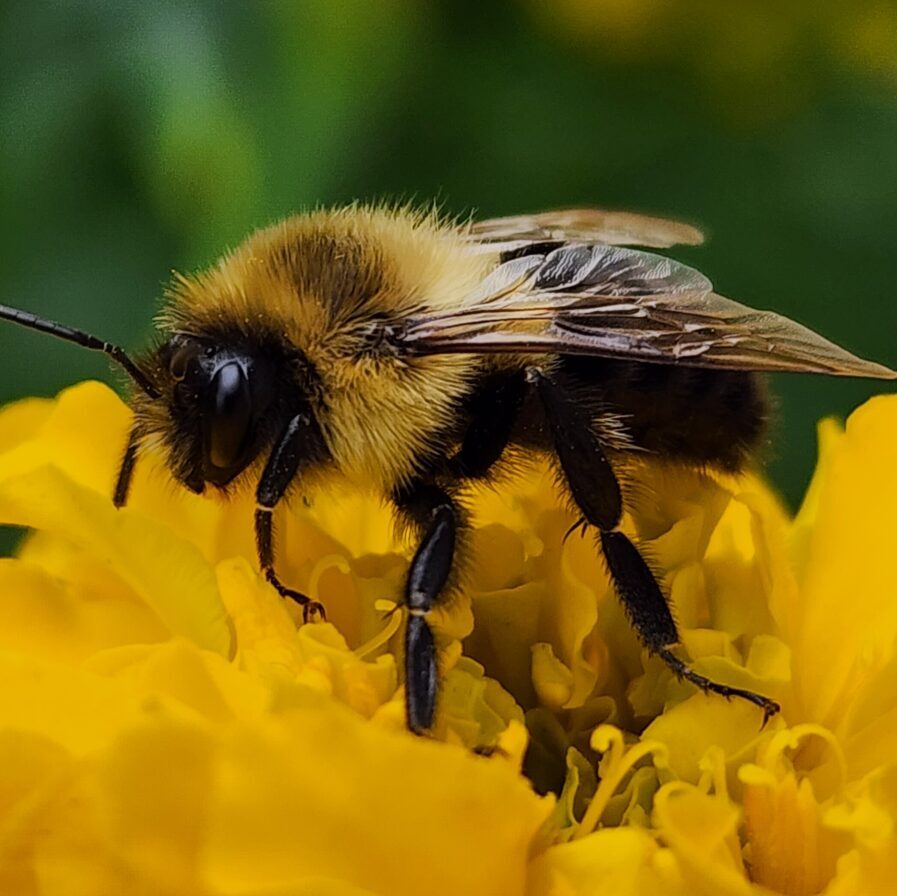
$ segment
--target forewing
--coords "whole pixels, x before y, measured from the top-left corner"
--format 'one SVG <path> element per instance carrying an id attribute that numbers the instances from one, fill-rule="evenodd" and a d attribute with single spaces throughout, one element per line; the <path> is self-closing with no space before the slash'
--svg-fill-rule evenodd
<path id="1" fill-rule="evenodd" d="M 408 350 L 420 353 L 554 353 L 589 355 L 695 366 L 765 371 L 800 371 L 894 379 L 897 372 L 857 357 L 798 323 L 771 312 L 754 310 L 714 293 L 708 279 L 694 269 L 657 255 L 613 246 L 566 246 L 543 255 L 527 255 L 498 266 L 468 303 L 450 312 L 421 316 L 409 321 L 396 340 Z"/>
<path id="2" fill-rule="evenodd" d="M 472 223 L 463 229 L 462 235 L 470 241 L 473 248 L 485 251 L 512 252 L 521 250 L 531 243 L 562 242 L 596 243 L 618 246 L 624 245 L 664 248 L 679 244 L 696 245 L 704 241 L 702 233 L 691 225 L 662 218 L 632 213 L 594 209 L 568 209 L 537 214 L 496 218 Z"/>

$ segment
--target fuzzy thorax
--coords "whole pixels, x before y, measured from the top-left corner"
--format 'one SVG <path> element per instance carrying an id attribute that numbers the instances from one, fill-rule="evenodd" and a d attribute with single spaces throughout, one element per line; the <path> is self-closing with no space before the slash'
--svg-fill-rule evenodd
<path id="1" fill-rule="evenodd" d="M 279 339 L 302 355 L 313 372 L 312 401 L 336 465 L 348 478 L 386 492 L 408 480 L 448 435 L 457 406 L 470 389 L 482 362 L 466 356 L 399 357 L 368 343 L 369 325 L 464 304 L 493 264 L 494 258 L 466 252 L 453 225 L 430 215 L 403 209 L 353 207 L 293 217 L 256 233 L 205 272 L 174 278 L 159 324 L 165 334 L 185 333 L 197 336 L 224 332 L 251 345 L 262 334 Z M 164 426 L 164 412 L 147 410 L 143 415 L 148 431 Z"/>

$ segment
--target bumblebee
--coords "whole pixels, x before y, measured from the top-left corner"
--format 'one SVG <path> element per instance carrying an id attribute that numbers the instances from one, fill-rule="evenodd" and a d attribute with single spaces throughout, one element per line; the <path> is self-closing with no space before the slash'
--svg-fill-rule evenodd
<path id="1" fill-rule="evenodd" d="M 437 648 L 428 615 L 459 587 L 466 521 L 461 498 L 465 485 L 496 475 L 516 450 L 548 452 L 584 525 L 593 529 L 619 598 L 644 645 L 682 677 L 708 692 L 750 700 L 768 717 L 780 709 L 773 699 L 700 676 L 674 652 L 680 635 L 657 578 L 620 525 L 625 502 L 619 474 L 634 451 L 695 467 L 740 471 L 761 439 L 768 407 L 759 374 L 765 371 L 795 371 L 895 379 L 896 372 L 851 354 L 793 321 L 721 298 L 702 274 L 671 259 L 628 246 L 660 248 L 701 242 L 700 232 L 685 224 L 625 213 L 573 210 L 458 224 L 412 209 L 356 206 L 292 217 L 253 235 L 209 269 L 194 276 L 174 276 L 158 326 L 158 344 L 132 359 L 123 349 L 81 331 L 2 305 L 0 317 L 108 354 L 131 377 L 134 419 L 112 496 L 117 507 L 125 504 L 136 460 L 144 447 L 162 445 L 173 477 L 193 492 L 254 487 L 256 544 L 260 570 L 278 593 L 301 604 L 306 622 L 324 617 L 324 607 L 282 581 L 276 572 L 272 510 L 292 492 L 316 487 L 334 473 L 381 494 L 419 540 L 405 583 L 405 689 L 408 727 L 424 734 L 434 723 L 439 687 Z"/>

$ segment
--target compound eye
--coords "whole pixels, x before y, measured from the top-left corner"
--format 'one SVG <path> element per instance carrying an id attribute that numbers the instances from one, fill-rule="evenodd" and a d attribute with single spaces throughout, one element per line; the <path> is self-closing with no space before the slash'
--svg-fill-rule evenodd
<path id="1" fill-rule="evenodd" d="M 209 446 L 209 459 L 212 465 L 222 470 L 232 470 L 239 462 L 244 449 L 252 418 L 252 402 L 248 378 L 242 364 L 232 362 L 224 365 L 216 371 L 210 383 L 208 424 Z"/>
<path id="2" fill-rule="evenodd" d="M 191 363 L 198 357 L 199 353 L 198 349 L 195 345 L 189 344 L 183 344 L 175 350 L 170 359 L 169 364 L 169 371 L 172 377 L 177 382 L 183 382 L 189 373 Z"/>

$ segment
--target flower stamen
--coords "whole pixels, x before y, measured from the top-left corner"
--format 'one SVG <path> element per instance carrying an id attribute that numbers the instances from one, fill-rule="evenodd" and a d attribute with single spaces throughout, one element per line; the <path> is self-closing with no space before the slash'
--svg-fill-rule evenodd
<path id="1" fill-rule="evenodd" d="M 626 749 L 622 733 L 617 727 L 609 725 L 599 725 L 591 735 L 590 744 L 593 749 L 604 754 L 599 765 L 600 784 L 572 838 L 579 839 L 593 832 L 597 827 L 610 800 L 628 773 L 646 756 L 653 755 L 655 765 L 666 765 L 668 754 L 667 746 L 658 741 L 641 741 Z"/>
<path id="2" fill-rule="evenodd" d="M 355 655 L 362 659 L 371 655 L 387 644 L 398 631 L 404 618 L 403 606 L 392 601 L 381 599 L 375 602 L 375 609 L 382 614 L 386 624 L 380 631 L 365 643 L 354 650 Z"/>

